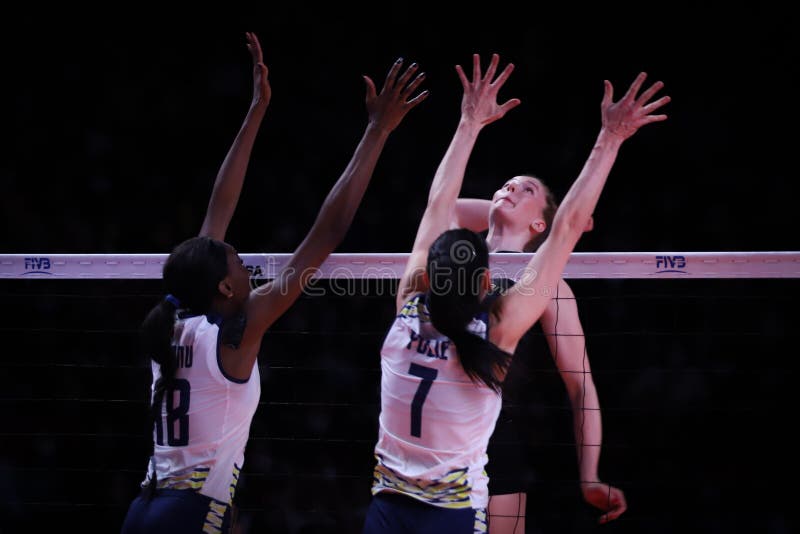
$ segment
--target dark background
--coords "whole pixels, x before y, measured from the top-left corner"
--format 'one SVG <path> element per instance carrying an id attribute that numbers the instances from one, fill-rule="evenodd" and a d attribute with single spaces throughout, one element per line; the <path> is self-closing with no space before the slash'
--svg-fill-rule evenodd
<path id="1" fill-rule="evenodd" d="M 390 138 L 354 224 L 339 252 L 408 251 L 424 204 L 428 186 L 458 120 L 461 89 L 453 65 L 469 66 L 475 51 L 487 60 L 494 51 L 517 67 L 499 98 L 519 97 L 524 103 L 482 133 L 469 166 L 463 193 L 486 198 L 512 175 L 534 171 L 562 195 L 579 172 L 599 129 L 603 78 L 611 80 L 619 97 L 640 70 L 666 83 L 668 122 L 646 126 L 624 145 L 596 211 L 596 229 L 578 245 L 581 251 L 798 250 L 793 213 L 797 188 L 794 170 L 796 149 L 798 45 L 794 16 L 765 2 L 755 5 L 694 3 L 694 7 L 554 4 L 494 5 L 490 11 L 395 5 L 350 7 L 293 3 L 251 11 L 195 8 L 180 14 L 129 9 L 117 13 L 93 12 L 94 20 L 73 10 L 46 16 L 20 15 L 5 21 L 0 37 L 3 78 L 0 100 L 3 126 L 1 251 L 10 252 L 164 252 L 199 229 L 215 174 L 241 123 L 251 97 L 251 72 L 244 31 L 260 35 L 274 96 L 258 136 L 242 200 L 227 237 L 240 251 L 291 251 L 310 226 L 327 191 L 344 168 L 366 124 L 362 73 L 380 82 L 397 56 L 420 63 L 431 97 L 411 113 Z"/>
<path id="2" fill-rule="evenodd" d="M 533 171 L 563 194 L 580 170 L 599 128 L 603 78 L 612 80 L 619 96 L 641 69 L 666 83 L 668 122 L 646 126 L 624 145 L 595 214 L 595 229 L 578 244 L 579 251 L 725 251 L 798 250 L 795 195 L 797 32 L 787 7 L 697 4 L 692 9 L 641 5 L 495 5 L 477 8 L 391 4 L 351 7 L 296 4 L 245 11 L 220 7 L 177 15 L 133 5 L 82 13 L 74 9 L 6 17 L 0 34 L 2 138 L 0 253 L 159 253 L 198 231 L 214 177 L 250 102 L 252 74 L 243 32 L 259 33 L 274 95 L 256 143 L 245 188 L 227 238 L 242 252 L 289 252 L 300 242 L 359 139 L 366 122 L 361 73 L 380 81 L 398 55 L 421 64 L 431 96 L 392 134 L 349 234 L 338 252 L 408 252 L 432 176 L 457 122 L 461 90 L 453 65 L 470 65 L 471 53 L 497 54 L 517 67 L 500 98 L 520 97 L 524 104 L 482 132 L 465 178 L 464 194 L 487 198 L 508 176 Z M 621 532 L 791 532 L 796 527 L 792 425 L 796 418 L 796 280 L 574 281 L 604 415 L 605 436 L 600 476 L 626 490 L 631 509 L 618 521 L 597 530 Z M 157 281 L 2 281 L 0 345 L 8 347 L 0 365 L 6 384 L 0 403 L 7 417 L 0 441 L 1 532 L 46 532 L 49 525 L 78 525 L 91 532 L 115 532 L 143 474 L 150 445 L 145 408 L 149 374 L 135 347 L 136 326 L 161 292 Z M 377 411 L 378 347 L 393 310 L 390 294 L 373 289 L 360 297 L 301 299 L 267 336 L 260 361 L 263 393 L 239 490 L 244 532 L 357 532 L 368 504 Z M 550 365 L 541 365 L 541 432 L 530 453 L 540 459 L 543 479 L 530 491 L 529 524 L 543 532 L 590 531 L 594 515 L 579 503 L 566 400 Z"/>

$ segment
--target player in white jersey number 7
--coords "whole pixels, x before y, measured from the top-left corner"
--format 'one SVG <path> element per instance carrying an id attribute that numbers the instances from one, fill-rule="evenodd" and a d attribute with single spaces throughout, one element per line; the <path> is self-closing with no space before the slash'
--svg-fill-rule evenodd
<path id="1" fill-rule="evenodd" d="M 622 143 L 644 125 L 667 118 L 654 112 L 670 101 L 668 95 L 650 102 L 662 85 L 659 81 L 638 95 L 647 75 L 640 73 L 620 100 L 614 103 L 612 83 L 606 81 L 601 106 L 601 129 L 585 165 L 558 208 L 551 231 L 515 285 L 502 295 L 485 299 L 491 287 L 486 241 L 478 233 L 457 227 L 456 206 L 468 157 L 482 127 L 499 119 L 521 102 L 515 98 L 498 105 L 497 94 L 514 69 L 510 63 L 496 76 L 500 59 L 495 53 L 484 76 L 478 55 L 474 55 L 472 79 L 468 79 L 460 66 L 456 68 L 464 90 L 458 128 L 432 182 L 427 203 L 405 271 L 400 280 L 396 299 L 397 313 L 381 349 L 381 409 L 371 501 L 362 531 L 366 534 L 411 532 L 450 533 L 487 532 L 488 478 L 485 473 L 487 445 L 501 407 L 500 389 L 517 343 L 546 309 L 577 241 L 586 227 Z M 624 503 L 609 502 L 605 516 L 610 520 L 624 509 Z"/>

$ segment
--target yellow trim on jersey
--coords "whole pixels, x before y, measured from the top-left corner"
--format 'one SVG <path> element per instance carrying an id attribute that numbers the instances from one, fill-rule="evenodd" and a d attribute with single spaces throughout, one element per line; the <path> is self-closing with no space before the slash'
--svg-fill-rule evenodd
<path id="1" fill-rule="evenodd" d="M 232 503 L 235 495 L 236 487 L 237 487 L 241 468 L 234 463 L 234 467 L 232 475 L 232 481 L 229 489 L 230 497 L 229 503 L 230 502 Z"/>
<path id="2" fill-rule="evenodd" d="M 421 305 L 420 301 L 423 294 L 419 294 L 407 302 L 403 307 L 398 314 L 398 317 L 407 318 L 418 318 L 422 322 L 430 322 L 430 316 L 426 306 Z"/>
<path id="3" fill-rule="evenodd" d="M 402 476 L 386 466 L 379 460 L 374 470 L 373 477 L 372 495 L 374 495 L 382 491 L 401 493 L 411 497 L 436 506 L 455 509 L 472 508 L 470 496 L 472 488 L 468 480 L 468 468 L 461 468 L 450 471 L 442 478 L 426 482 Z"/>
<path id="4" fill-rule="evenodd" d="M 207 468 L 202 470 L 197 470 L 178 476 L 171 477 L 166 479 L 159 480 L 157 486 L 160 489 L 190 489 L 198 491 L 202 488 L 208 475 L 209 469 Z"/>

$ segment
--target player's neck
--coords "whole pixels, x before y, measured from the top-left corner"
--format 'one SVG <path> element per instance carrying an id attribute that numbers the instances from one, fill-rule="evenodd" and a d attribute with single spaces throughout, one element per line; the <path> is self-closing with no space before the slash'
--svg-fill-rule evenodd
<path id="1" fill-rule="evenodd" d="M 487 245 L 490 252 L 499 252 L 503 251 L 510 252 L 522 252 L 530 239 L 529 232 L 524 232 L 514 231 L 506 226 L 495 224 L 490 226 L 487 236 Z"/>

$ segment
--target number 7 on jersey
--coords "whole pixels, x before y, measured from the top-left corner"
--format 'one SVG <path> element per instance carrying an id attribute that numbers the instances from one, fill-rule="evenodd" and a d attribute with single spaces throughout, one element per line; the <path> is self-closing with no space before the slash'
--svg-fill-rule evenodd
<path id="1" fill-rule="evenodd" d="M 410 432 L 413 437 L 421 437 L 422 408 L 433 383 L 438 374 L 438 370 L 413 363 L 410 364 L 409 373 L 422 379 L 419 385 L 411 404 L 411 427 Z"/>

